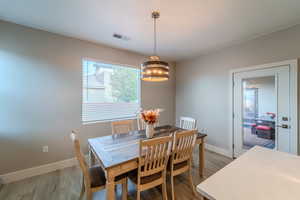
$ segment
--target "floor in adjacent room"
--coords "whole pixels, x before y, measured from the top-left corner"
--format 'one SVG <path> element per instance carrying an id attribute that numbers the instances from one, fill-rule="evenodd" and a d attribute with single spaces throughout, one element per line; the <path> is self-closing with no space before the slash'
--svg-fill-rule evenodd
<path id="1" fill-rule="evenodd" d="M 258 136 L 251 133 L 251 128 L 244 127 L 244 131 L 243 148 L 245 149 L 249 149 L 255 146 L 256 145 L 272 149 L 276 148 L 275 147 L 275 140 L 269 139 L 259 138 Z"/>
<path id="2" fill-rule="evenodd" d="M 81 183 L 81 172 L 79 167 L 72 167 L 42 175 L 23 180 L 9 184 L 0 186 L 0 199 L 3 200 L 75 200 L 79 199 Z M 219 170 L 232 161 L 232 159 L 223 156 L 209 151 L 205 152 L 206 159 L 205 173 L 205 177 L 204 179 L 200 179 L 197 165 L 198 161 L 198 152 L 195 150 L 193 172 L 193 178 L 195 186 L 199 183 Z M 188 185 L 188 180 L 186 175 L 180 175 L 175 178 L 175 194 L 178 199 L 183 200 L 202 199 L 199 197 L 193 197 L 190 189 Z M 157 188 L 142 192 L 142 200 L 154 200 L 162 198 L 160 188 Z M 135 185 L 129 182 L 129 194 L 128 199 L 135 199 Z M 94 196 L 94 200 L 100 200 L 105 199 L 105 190 L 97 192 Z M 120 184 L 117 189 L 118 199 L 120 199 L 121 189 Z M 168 187 L 168 196 L 170 196 L 169 191 Z"/>

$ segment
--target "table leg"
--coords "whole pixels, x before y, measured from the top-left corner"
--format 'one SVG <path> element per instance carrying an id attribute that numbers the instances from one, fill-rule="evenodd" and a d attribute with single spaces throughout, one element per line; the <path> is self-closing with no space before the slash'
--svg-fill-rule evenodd
<path id="1" fill-rule="evenodd" d="M 108 173 L 106 184 L 106 199 L 109 200 L 115 200 L 115 186 L 114 177 L 112 176 Z"/>
<path id="2" fill-rule="evenodd" d="M 205 160 L 205 156 L 204 158 L 205 151 L 204 146 L 205 148 L 204 139 L 205 138 L 202 138 L 201 143 L 199 145 L 199 174 L 201 178 L 203 178 L 204 172 L 205 162 L 204 164 Z"/>

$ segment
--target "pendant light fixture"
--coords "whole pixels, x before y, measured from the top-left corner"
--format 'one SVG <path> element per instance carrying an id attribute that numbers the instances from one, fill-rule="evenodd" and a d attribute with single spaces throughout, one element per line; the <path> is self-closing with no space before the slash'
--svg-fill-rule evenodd
<path id="1" fill-rule="evenodd" d="M 169 79 L 169 65 L 166 61 L 161 61 L 159 57 L 157 55 L 157 49 L 156 24 L 156 20 L 160 17 L 160 13 L 157 11 L 153 11 L 152 13 L 152 17 L 154 20 L 154 43 L 153 56 L 150 56 L 149 60 L 141 64 L 141 79 L 145 81 L 156 82 L 165 81 Z"/>

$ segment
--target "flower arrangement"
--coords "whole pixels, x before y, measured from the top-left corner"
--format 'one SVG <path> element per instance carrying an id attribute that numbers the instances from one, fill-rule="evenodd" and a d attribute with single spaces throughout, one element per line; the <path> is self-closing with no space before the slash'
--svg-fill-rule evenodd
<path id="1" fill-rule="evenodd" d="M 140 116 L 143 121 L 147 124 L 149 125 L 153 125 L 158 122 L 159 115 L 160 111 L 160 109 L 155 109 L 151 110 L 145 110 L 140 113 Z"/>

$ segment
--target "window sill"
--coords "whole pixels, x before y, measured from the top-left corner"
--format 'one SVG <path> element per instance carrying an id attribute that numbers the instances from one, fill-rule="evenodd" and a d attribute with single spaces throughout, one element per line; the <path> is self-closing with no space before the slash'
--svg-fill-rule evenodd
<path id="1" fill-rule="evenodd" d="M 87 121 L 82 121 L 82 125 L 87 125 L 101 123 L 108 123 L 116 121 L 129 120 L 136 120 L 137 118 L 137 116 L 133 116 L 135 117 L 129 117 L 119 118 L 113 119 L 103 120 Z"/>

